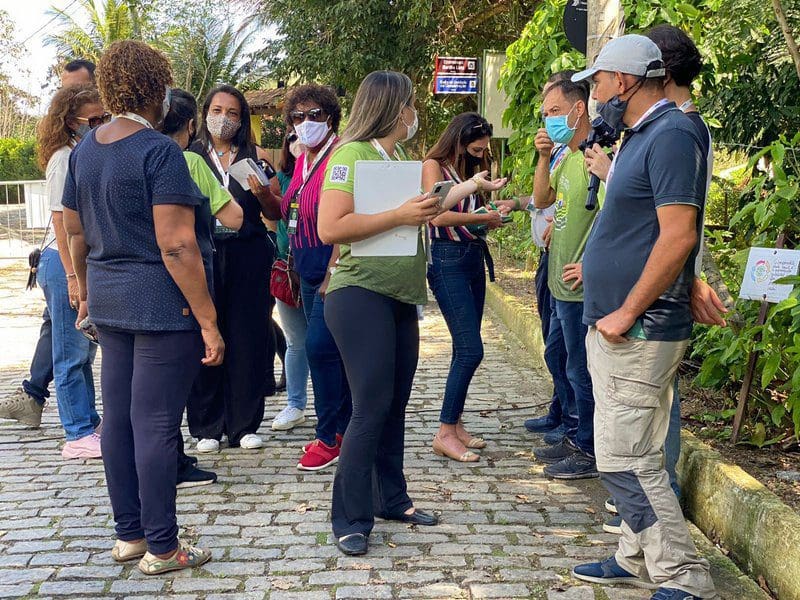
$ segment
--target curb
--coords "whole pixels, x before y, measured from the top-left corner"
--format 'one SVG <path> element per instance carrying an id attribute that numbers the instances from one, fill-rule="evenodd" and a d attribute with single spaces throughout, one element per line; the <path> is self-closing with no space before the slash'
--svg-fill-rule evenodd
<path id="1" fill-rule="evenodd" d="M 513 332 L 530 352 L 529 356 L 537 368 L 546 368 L 544 360 L 544 341 L 541 329 L 541 322 L 537 315 L 531 314 L 521 302 L 506 292 L 496 283 L 487 282 L 486 291 L 486 302 L 489 306 L 502 320 L 507 328 Z"/>
<path id="2" fill-rule="evenodd" d="M 682 430 L 682 454 L 677 468 L 687 513 L 700 530 L 711 540 L 730 550 L 730 555 L 757 582 L 761 577 L 778 600 L 800 600 L 800 515 L 781 502 L 777 496 L 740 468 L 725 462 L 719 454 L 688 431 Z M 530 357 L 538 367 L 545 368 L 543 357 L 544 345 L 539 318 L 525 309 L 523 304 L 500 288 L 497 283 L 487 283 L 486 303 L 530 351 Z"/>
<path id="3" fill-rule="evenodd" d="M 723 545 L 740 566 L 756 580 L 763 579 L 776 598 L 783 600 L 800 600 L 800 516 L 760 483 L 737 466 L 724 462 L 720 454 L 685 430 L 682 433 L 682 452 L 678 467 L 681 487 L 687 511 L 696 525 L 713 541 Z"/>

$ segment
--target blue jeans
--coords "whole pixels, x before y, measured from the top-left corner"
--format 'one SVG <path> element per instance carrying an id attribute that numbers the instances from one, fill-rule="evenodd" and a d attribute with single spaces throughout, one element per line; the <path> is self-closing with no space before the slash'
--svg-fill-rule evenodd
<path id="1" fill-rule="evenodd" d="M 578 448 L 589 455 L 594 456 L 594 431 L 593 427 L 594 411 L 594 401 L 591 378 L 587 367 L 586 342 L 587 326 L 583 324 L 583 302 L 570 302 L 553 299 L 552 307 L 550 335 L 561 335 L 566 349 L 566 376 L 571 389 L 575 412 L 577 416 L 577 423 L 570 423 L 565 434 Z"/>
<path id="2" fill-rule="evenodd" d="M 49 385 L 53 380 L 52 335 L 52 323 L 48 309 L 45 305 L 42 316 L 43 320 L 37 345 L 30 365 L 30 379 L 22 381 L 22 386 L 26 393 L 32 397 L 41 406 L 49 396 Z"/>
<path id="3" fill-rule="evenodd" d="M 284 364 L 286 373 L 287 405 L 300 410 L 305 410 L 307 403 L 307 385 L 309 370 L 305 347 L 307 328 L 307 322 L 302 307 L 292 307 L 276 299 L 277 310 L 286 341 L 286 350 Z"/>
<path id="4" fill-rule="evenodd" d="M 66 275 L 57 250 L 48 248 L 42 252 L 36 280 L 44 292 L 52 324 L 52 350 L 53 368 L 59 417 L 65 430 L 67 442 L 91 435 L 100 420 L 95 408 L 95 391 L 92 370 L 92 364 L 97 348 L 74 327 L 78 312 L 70 306 Z"/>
<path id="5" fill-rule="evenodd" d="M 665 441 L 664 453 L 665 457 L 665 469 L 669 476 L 670 484 L 676 495 L 680 500 L 681 492 L 680 487 L 677 479 L 676 466 L 680 456 L 681 448 L 681 419 L 680 400 L 677 377 L 674 384 L 674 391 L 667 435 Z"/>
<path id="6" fill-rule="evenodd" d="M 432 262 L 428 269 L 428 281 L 448 327 L 452 340 L 452 354 L 439 421 L 444 424 L 457 424 L 463 412 L 468 389 L 474 374 L 483 359 L 483 345 L 481 335 L 481 328 L 486 288 L 483 248 L 480 244 L 473 242 L 453 242 L 445 240 L 434 240 L 431 248 Z"/>
<path id="7" fill-rule="evenodd" d="M 548 271 L 549 255 L 548 251 L 542 250 L 534 280 L 537 303 L 537 308 L 542 327 L 543 341 L 547 344 L 550 327 L 551 309 L 551 295 L 548 285 Z M 556 425 L 560 425 L 562 421 L 563 403 L 554 386 L 547 417 Z M 558 367 L 555 371 L 551 371 L 554 382 L 558 373 L 563 373 L 566 365 L 566 352 L 563 346 L 563 339 L 561 339 L 557 346 L 552 346 L 549 350 L 557 355 Z M 562 379 L 567 378 L 564 374 Z"/>
<path id="8" fill-rule="evenodd" d="M 351 395 L 342 359 L 335 341 L 325 322 L 324 315 L 324 302 L 319 293 L 319 284 L 314 285 L 301 278 L 301 292 L 303 307 L 307 320 L 306 345 L 306 352 L 314 393 L 314 403 L 317 419 L 316 438 L 329 446 L 334 446 L 336 433 L 343 435 L 349 422 L 352 411 Z"/>
<path id="9" fill-rule="evenodd" d="M 563 329 L 556 317 L 555 299 L 549 296 L 549 317 L 550 327 L 545 342 L 544 359 L 553 380 L 555 395 L 559 400 L 560 408 L 559 419 L 565 430 L 565 435 L 575 443 L 578 426 L 578 414 L 574 391 L 567 375 L 567 348 Z M 552 402 L 551 404 L 551 414 L 553 414 Z"/>

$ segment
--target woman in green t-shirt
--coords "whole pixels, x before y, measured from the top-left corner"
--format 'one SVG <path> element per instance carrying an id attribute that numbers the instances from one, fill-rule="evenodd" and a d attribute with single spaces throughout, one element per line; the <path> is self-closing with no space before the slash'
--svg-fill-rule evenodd
<path id="1" fill-rule="evenodd" d="M 421 236 L 415 257 L 354 257 L 349 245 L 403 225 L 420 227 L 439 213 L 438 201 L 422 194 L 394 209 L 369 215 L 354 213 L 354 180 L 356 160 L 399 160 L 396 144 L 414 137 L 418 124 L 412 84 L 406 75 L 389 71 L 377 71 L 366 76 L 356 95 L 347 129 L 327 165 L 319 208 L 318 235 L 326 244 L 340 244 L 340 257 L 328 284 L 324 317 L 341 353 L 352 393 L 353 413 L 341 446 L 332 499 L 332 526 L 338 548 L 347 555 L 365 554 L 375 517 L 425 525 L 437 524 L 437 518 L 415 509 L 407 493 L 403 467 L 405 412 L 417 366 L 419 345 L 417 305 L 426 302 L 425 277 L 425 256 Z"/>

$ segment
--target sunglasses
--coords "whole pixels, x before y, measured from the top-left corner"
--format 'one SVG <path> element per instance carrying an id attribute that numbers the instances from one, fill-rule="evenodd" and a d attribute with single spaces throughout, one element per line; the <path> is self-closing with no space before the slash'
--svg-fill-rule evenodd
<path id="1" fill-rule="evenodd" d="M 81 117 L 76 117 L 76 120 L 83 121 L 87 122 L 90 128 L 94 129 L 102 124 L 109 122 L 112 116 L 110 113 L 104 113 L 100 116 L 90 117 L 89 118 Z"/>
<path id="2" fill-rule="evenodd" d="M 293 123 L 297 125 L 307 120 L 315 122 L 324 122 L 328 116 L 324 110 L 320 108 L 316 108 L 308 111 L 293 111 L 289 115 Z"/>
<path id="3" fill-rule="evenodd" d="M 480 123 L 473 126 L 468 129 L 468 132 L 472 134 L 477 132 L 486 136 L 492 137 L 493 133 L 493 125 L 489 123 L 483 122 L 485 123 Z"/>

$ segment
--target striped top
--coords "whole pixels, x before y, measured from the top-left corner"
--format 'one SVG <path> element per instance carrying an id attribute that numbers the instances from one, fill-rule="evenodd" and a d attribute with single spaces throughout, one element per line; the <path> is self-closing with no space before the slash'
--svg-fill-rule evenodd
<path id="1" fill-rule="evenodd" d="M 429 224 L 430 237 L 433 239 L 439 239 L 455 241 L 468 241 L 477 239 L 477 235 L 469 231 L 466 226 L 446 226 L 436 227 Z M 463 199 L 450 209 L 453 212 L 466 214 L 470 213 L 484 204 L 476 192 L 475 193 Z M 441 171 L 445 180 L 453 180 L 456 184 L 462 183 L 462 179 L 458 175 L 452 167 L 448 165 L 447 167 L 441 167 Z"/>
<path id="2" fill-rule="evenodd" d="M 326 166 L 333 152 L 329 152 L 322 162 L 316 169 L 307 183 L 302 189 L 299 200 L 299 215 L 296 234 L 289 236 L 292 249 L 321 247 L 325 245 L 319 238 L 317 232 L 317 222 L 318 208 Z M 304 152 L 297 160 L 291 181 L 283 196 L 281 207 L 283 218 L 288 220 L 291 201 L 297 190 L 303 186 L 303 178 L 304 166 L 307 156 Z M 333 142 L 334 148 L 338 141 L 338 136 Z"/>

